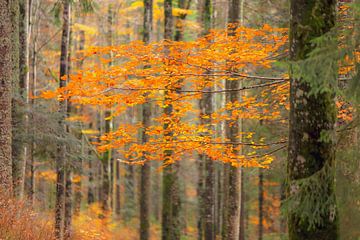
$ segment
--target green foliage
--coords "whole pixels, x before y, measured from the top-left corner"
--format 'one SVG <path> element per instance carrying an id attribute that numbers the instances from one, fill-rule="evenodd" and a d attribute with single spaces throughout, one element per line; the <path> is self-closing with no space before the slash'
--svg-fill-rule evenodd
<path id="1" fill-rule="evenodd" d="M 358 54 L 360 45 L 360 24 L 353 24 L 350 30 L 341 20 L 337 25 L 327 33 L 311 41 L 311 43 L 314 48 L 306 57 L 304 60 L 290 63 L 293 76 L 300 79 L 308 84 L 310 88 L 310 95 L 315 95 L 328 92 L 335 93 L 344 97 L 348 100 L 356 103 L 360 103 L 360 64 L 356 60 L 356 54 Z M 343 80 L 347 82 L 345 89 L 343 84 L 339 84 L 339 66 L 347 66 L 350 64 L 355 64 L 355 69 L 345 74 L 346 76 Z M 351 12 L 356 20 L 360 18 L 360 4 L 350 4 Z"/>
<path id="2" fill-rule="evenodd" d="M 288 216 L 296 216 L 297 219 L 300 219 L 300 225 L 307 224 L 306 226 L 309 231 L 325 225 L 324 219 L 328 219 L 331 221 L 336 221 L 337 216 L 336 201 L 335 194 L 329 197 L 329 192 L 333 192 L 331 188 L 334 187 L 332 183 L 334 176 L 333 168 L 327 163 L 322 169 L 309 177 L 289 182 L 288 185 L 289 197 L 283 202 L 283 209 Z"/>

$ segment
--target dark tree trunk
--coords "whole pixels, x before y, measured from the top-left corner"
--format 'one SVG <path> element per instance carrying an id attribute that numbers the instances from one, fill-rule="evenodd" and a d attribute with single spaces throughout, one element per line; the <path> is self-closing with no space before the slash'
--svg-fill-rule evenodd
<path id="1" fill-rule="evenodd" d="M 64 238 L 65 240 L 69 240 L 71 238 L 72 232 L 71 226 L 72 220 L 72 197 L 73 193 L 72 188 L 72 177 L 73 167 L 70 159 L 67 157 L 65 161 L 65 190 L 64 213 Z M 71 16 L 71 12 L 69 15 L 70 20 L 69 21 L 69 38 L 68 45 L 67 66 L 67 70 L 66 72 L 68 80 L 70 78 L 71 68 L 71 51 L 72 37 Z M 67 111 L 66 116 L 69 117 L 72 111 L 72 106 L 70 102 L 67 102 Z M 70 130 L 69 126 L 66 126 L 66 132 L 70 132 Z M 69 146 L 67 146 L 67 151 L 69 152 L 71 151 Z"/>
<path id="2" fill-rule="evenodd" d="M 2 191 L 8 191 L 9 194 L 12 194 L 12 149 L 11 145 L 12 141 L 12 118 L 11 114 L 12 82 L 13 73 L 12 64 L 12 51 L 17 51 L 13 48 L 11 36 L 12 31 L 11 18 L 11 9 L 7 1 L 3 0 L 0 0 L 0 39 L 1 37 L 0 46 L 0 52 L 1 56 L 0 61 L 0 187 Z"/>
<path id="3" fill-rule="evenodd" d="M 162 231 L 162 240 L 179 240 L 181 235 L 180 226 L 180 211 L 181 205 L 179 193 L 179 181 L 178 177 L 179 164 L 178 162 L 174 162 L 164 168 L 163 173 L 163 186 Z M 164 39 L 168 40 L 172 40 L 173 32 L 172 0 L 165 0 L 164 5 L 165 24 L 164 25 Z M 164 109 L 164 114 L 167 116 L 172 117 L 173 111 L 173 107 L 171 103 L 171 100 L 168 96 L 170 92 L 175 90 L 166 90 L 164 98 L 167 105 Z M 173 134 L 170 127 L 168 123 L 164 123 L 164 137 L 168 139 L 173 139 Z M 165 160 L 172 160 L 174 154 L 173 150 L 165 150 L 164 153 Z"/>
<path id="4" fill-rule="evenodd" d="M 263 169 L 261 168 L 259 168 L 259 172 L 258 179 L 259 177 L 258 196 L 258 202 L 259 206 L 258 213 L 259 218 L 258 239 L 261 240 L 263 239 L 263 222 L 264 204 L 264 191 L 263 186 L 264 188 L 264 182 Z"/>
<path id="5" fill-rule="evenodd" d="M 55 234 L 57 239 L 62 239 L 63 235 L 64 210 L 65 206 L 65 171 L 66 153 L 67 149 L 65 143 L 60 141 L 57 145 L 56 164 L 56 172 L 57 176 L 56 185 L 56 192 L 55 215 Z M 69 41 L 70 31 L 70 0 L 64 0 L 63 5 L 63 21 L 62 32 L 61 45 L 60 68 L 60 79 L 65 76 L 66 77 L 68 68 L 67 64 L 68 58 Z M 59 113 L 62 115 L 60 121 L 59 119 L 59 124 L 63 130 L 63 133 L 60 134 L 60 138 L 64 140 L 64 134 L 66 130 L 66 126 L 64 120 L 66 116 L 67 112 L 67 101 L 59 101 Z M 59 87 L 63 87 L 66 85 L 66 81 L 60 80 L 59 82 Z"/>
<path id="6" fill-rule="evenodd" d="M 20 51 L 19 51 L 22 46 L 20 44 L 20 35 L 22 38 L 22 32 L 19 31 L 20 21 L 20 4 L 18 0 L 9 2 L 9 5 L 11 9 L 11 21 L 12 57 L 12 72 L 13 70 L 12 79 L 12 148 L 12 175 L 14 196 L 22 199 L 23 193 L 23 179 L 24 173 L 23 171 L 25 162 L 23 161 L 25 160 L 24 141 L 25 138 L 24 133 L 25 118 L 24 111 L 25 99 L 23 94 L 24 90 L 20 88 Z"/>
<path id="7" fill-rule="evenodd" d="M 298 0 L 291 0 L 290 40 L 290 60 L 295 64 L 291 67 L 290 78 L 290 123 L 288 165 L 288 199 L 290 206 L 288 219 L 289 235 L 289 240 L 298 240 L 302 239 L 313 240 L 327 240 L 338 239 L 337 214 L 334 187 L 334 177 L 333 173 L 335 154 L 334 128 L 336 119 L 336 114 L 334 94 L 331 90 L 325 90 L 318 93 L 310 93 L 313 89 L 309 81 L 318 82 L 314 77 L 305 75 L 300 62 L 307 59 L 309 54 L 315 47 L 312 41 L 316 38 L 320 37 L 329 32 L 335 26 L 336 0 L 316 0 L 312 1 Z M 336 60 L 334 60 L 333 69 L 328 68 L 330 72 L 325 76 L 319 76 L 326 83 L 335 82 L 337 77 Z M 320 69 L 326 66 L 312 66 L 316 69 Z M 305 76 L 308 80 L 304 81 Z"/>
<path id="8" fill-rule="evenodd" d="M 147 152 L 144 152 L 143 160 L 145 161 L 141 168 L 140 191 L 140 240 L 148 240 L 150 236 L 149 237 L 150 221 L 150 191 L 151 187 L 150 174 L 150 163 L 146 160 Z M 143 40 L 145 44 L 148 44 L 151 40 L 153 17 L 153 0 L 144 0 L 144 7 L 143 30 Z M 142 105 L 142 123 L 143 127 L 142 138 L 142 143 L 145 144 L 149 141 L 149 137 L 145 130 L 150 126 L 151 116 L 151 105 L 148 101 Z"/>
<path id="9" fill-rule="evenodd" d="M 87 204 L 90 205 L 94 203 L 95 201 L 95 184 L 94 180 L 95 180 L 94 176 L 95 170 L 94 164 L 94 160 L 92 157 L 92 153 L 90 149 L 88 152 L 88 161 L 87 159 L 88 165 L 88 180 L 87 199 Z M 93 124 L 91 122 L 89 125 L 89 129 L 91 129 L 93 128 Z"/>

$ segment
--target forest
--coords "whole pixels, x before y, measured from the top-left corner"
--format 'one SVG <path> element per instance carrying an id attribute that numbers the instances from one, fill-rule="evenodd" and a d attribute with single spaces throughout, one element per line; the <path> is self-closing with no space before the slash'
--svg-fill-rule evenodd
<path id="1" fill-rule="evenodd" d="M 360 0 L 0 0 L 0 240 L 295 240 L 360 240 L 360 120 Z"/>

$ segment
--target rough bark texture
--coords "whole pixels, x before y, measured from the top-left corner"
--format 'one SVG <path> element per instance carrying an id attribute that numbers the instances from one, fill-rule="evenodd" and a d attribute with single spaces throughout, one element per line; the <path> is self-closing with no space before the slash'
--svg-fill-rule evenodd
<path id="1" fill-rule="evenodd" d="M 226 166 L 225 170 L 225 174 L 227 186 L 224 186 L 224 191 L 227 191 L 226 196 L 227 198 L 225 203 L 224 201 L 224 216 L 223 229 L 222 234 L 224 239 L 237 240 L 239 235 L 240 206 L 240 169 L 236 167 L 230 166 Z M 239 119 L 228 121 L 227 120 L 225 129 L 226 137 L 231 142 L 237 142 L 238 140 L 239 129 L 240 129 Z M 229 11 L 228 15 L 229 19 L 228 23 L 238 23 L 239 19 L 239 14 L 240 0 L 229 0 Z M 239 93 L 234 91 L 226 93 L 226 102 L 234 102 L 239 100 Z M 238 80 L 226 80 L 225 85 L 226 89 L 238 89 L 240 84 Z M 235 155 L 240 154 L 236 146 L 233 146 Z"/>
<path id="2" fill-rule="evenodd" d="M 0 59 L 0 186 L 1 190 L 5 190 L 12 194 L 12 161 L 11 163 L 12 155 L 11 144 L 12 140 L 11 111 L 11 95 L 12 65 L 11 59 L 12 57 L 11 22 L 11 10 L 7 0 L 0 0 L 0 49 L 1 58 Z"/>
<path id="3" fill-rule="evenodd" d="M 180 211 L 181 205 L 179 193 L 179 182 L 178 175 L 179 163 L 175 162 L 165 167 L 163 171 L 163 186 L 162 231 L 162 240 L 179 240 L 181 235 L 180 226 Z M 164 39 L 168 40 L 172 40 L 173 30 L 172 1 L 173 0 L 165 0 L 164 5 L 165 24 L 164 29 Z M 167 107 L 164 108 L 164 115 L 171 117 L 173 112 L 173 107 L 171 103 L 171 99 L 168 98 L 169 91 L 175 91 L 173 90 L 166 90 L 164 96 L 165 94 L 165 101 L 168 101 Z M 170 140 L 173 138 L 173 134 L 171 130 L 171 127 L 167 122 L 164 126 L 164 138 Z M 165 150 L 164 153 L 165 161 L 172 161 L 173 155 L 173 150 Z"/>
<path id="4" fill-rule="evenodd" d="M 151 187 L 150 174 L 150 163 L 146 159 L 147 152 L 144 152 L 143 160 L 145 161 L 141 168 L 140 191 L 140 240 L 149 240 L 150 216 L 150 191 Z M 143 39 L 144 43 L 148 44 L 151 40 L 152 27 L 153 17 L 153 0 L 144 0 L 144 8 L 143 31 Z M 148 101 L 142 105 L 142 123 L 143 127 L 142 138 L 142 143 L 145 144 L 149 141 L 149 136 L 146 132 L 146 129 L 150 126 L 151 122 L 151 105 Z"/>
<path id="5" fill-rule="evenodd" d="M 203 194 L 199 197 L 203 198 L 200 207 L 202 208 L 204 225 L 204 236 L 206 240 L 211 240 L 215 239 L 214 211 L 215 209 L 214 182 L 214 161 L 210 157 L 206 155 L 202 155 L 200 161 L 204 161 L 204 185 Z M 209 132 L 205 134 L 209 137 L 212 137 L 212 131 L 214 130 L 211 124 L 211 118 L 207 118 L 213 113 L 213 101 L 212 94 L 203 93 L 199 102 L 200 111 L 200 124 L 207 126 Z M 211 26 L 211 0 L 206 0 L 202 3 L 204 3 L 202 19 L 203 31 L 204 35 L 208 34 Z M 209 86 L 205 87 L 204 91 L 211 91 L 213 87 Z"/>
<path id="6" fill-rule="evenodd" d="M 322 224 L 317 223 L 313 227 L 311 223 L 314 219 L 302 217 L 295 209 L 291 209 L 288 217 L 289 239 L 294 240 L 306 239 L 311 240 L 327 240 L 338 239 L 337 214 L 334 193 L 334 177 L 332 171 L 335 155 L 334 150 L 335 146 L 333 137 L 336 115 L 333 92 L 328 91 L 310 95 L 311 87 L 307 82 L 303 81 L 303 76 L 292 68 L 290 81 L 290 128 L 288 164 L 288 199 L 298 196 L 297 209 L 306 206 L 314 210 L 309 214 L 314 214 L 316 204 L 320 204 L 326 208 L 317 220 Z M 290 41 L 290 59 L 296 63 L 307 58 L 309 53 L 315 48 L 311 41 L 329 32 L 335 23 L 335 16 L 336 0 L 316 0 L 312 1 L 300 0 L 291 0 Z M 301 182 L 306 182 L 311 185 L 307 189 L 323 189 L 320 197 L 313 198 L 314 202 L 303 199 L 310 199 L 318 193 L 302 189 Z M 327 75 L 331 78 L 336 78 L 336 69 L 332 69 L 333 73 Z M 322 79 L 326 81 L 333 81 L 336 79 Z M 318 177 L 318 181 L 308 181 Z M 324 139 L 324 135 L 329 136 Z"/>
<path id="7" fill-rule="evenodd" d="M 62 142 L 57 143 L 56 166 L 56 172 L 57 176 L 56 185 L 56 192 L 55 215 L 55 234 L 57 239 L 62 239 L 63 235 L 64 208 L 65 194 L 65 172 L 66 150 L 67 152 L 66 145 Z M 67 70 L 68 52 L 69 46 L 70 24 L 70 0 L 64 0 L 63 9 L 63 21 L 62 32 L 61 45 L 60 68 L 60 78 L 67 75 Z M 59 112 L 62 116 L 58 124 L 63 128 L 63 132 L 65 133 L 66 127 L 64 120 L 66 116 L 67 112 L 67 101 L 59 101 Z M 59 87 L 63 87 L 66 85 L 66 81 L 60 79 L 59 83 Z M 59 135 L 62 139 L 64 138 L 63 134 Z"/>
<path id="8" fill-rule="evenodd" d="M 12 141 L 12 172 L 13 186 L 14 196 L 21 198 L 23 194 L 23 179 L 24 157 L 24 130 L 23 128 L 25 119 L 24 112 L 24 104 L 25 102 L 23 96 L 21 95 L 22 91 L 20 88 L 20 72 L 19 68 L 20 58 L 20 43 L 19 38 L 20 34 L 19 30 L 20 20 L 20 13 L 19 2 L 20 1 L 17 0 L 9 2 L 11 9 L 11 20 L 12 28 L 11 32 L 12 46 L 12 67 L 13 71 L 12 76 Z"/>
<path id="9" fill-rule="evenodd" d="M 64 239 L 67 240 L 71 239 L 72 231 L 71 225 L 72 223 L 72 198 L 73 193 L 72 188 L 72 177 L 73 167 L 70 159 L 66 156 L 65 165 L 65 190 L 64 213 Z M 69 39 L 68 43 L 67 64 L 67 71 L 66 69 L 67 79 L 71 78 L 70 77 L 71 69 L 71 51 L 72 37 L 72 33 L 71 12 L 69 15 Z M 67 104 L 67 110 L 66 115 L 68 118 L 73 110 L 72 105 L 69 101 Z M 66 128 L 66 132 L 70 132 L 70 128 L 67 124 Z M 70 152 L 70 148 L 71 147 L 67 146 L 67 151 Z"/>

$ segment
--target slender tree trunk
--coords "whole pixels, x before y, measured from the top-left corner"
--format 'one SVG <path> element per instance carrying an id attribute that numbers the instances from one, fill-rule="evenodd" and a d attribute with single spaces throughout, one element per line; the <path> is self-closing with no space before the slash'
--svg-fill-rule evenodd
<path id="1" fill-rule="evenodd" d="M 102 190 L 102 207 L 104 211 L 108 211 L 111 207 L 110 198 L 112 196 L 111 191 L 111 181 L 112 165 L 112 161 L 113 157 L 112 154 L 112 150 L 107 150 L 103 155 L 102 162 L 103 170 L 102 187 L 101 192 Z M 108 9 L 107 24 L 108 28 L 107 37 L 108 45 L 113 45 L 113 13 L 112 4 L 109 4 Z M 110 133 L 112 130 L 113 121 L 112 123 L 112 114 L 111 109 L 105 109 L 105 133 Z M 112 53 L 110 53 L 109 60 L 109 67 L 113 66 L 112 65 Z"/>
<path id="2" fill-rule="evenodd" d="M 125 186 L 124 197 L 123 218 L 126 223 L 128 222 L 134 217 L 136 208 L 135 195 L 136 190 L 135 189 L 135 172 L 134 165 L 129 164 L 125 164 L 125 171 L 124 182 Z M 126 114 L 126 122 L 133 124 L 137 121 L 137 116 L 134 110 L 134 108 L 128 108 Z M 129 146 L 125 144 L 125 150 L 128 150 Z"/>
<path id="3" fill-rule="evenodd" d="M 20 33 L 19 29 L 20 23 L 20 4 L 18 0 L 8 2 L 11 9 L 11 19 L 12 29 L 11 33 L 12 45 L 12 66 L 13 70 L 12 79 L 12 175 L 14 196 L 22 199 L 23 193 L 23 177 L 24 157 L 25 153 L 24 148 L 24 140 L 25 138 L 24 133 L 25 117 L 24 110 L 25 100 L 24 95 L 25 89 L 20 89 L 20 68 L 19 64 L 21 59 L 20 56 Z"/>
<path id="4" fill-rule="evenodd" d="M 290 121 L 288 165 L 288 200 L 291 206 L 288 217 L 289 239 L 294 240 L 306 239 L 311 240 L 331 240 L 339 239 L 337 221 L 337 215 L 334 184 L 334 168 L 335 152 L 334 129 L 336 118 L 336 112 L 334 94 L 330 89 L 325 89 L 319 93 L 310 93 L 314 89 L 308 82 L 304 80 L 306 72 L 302 70 L 302 65 L 297 63 L 307 59 L 309 53 L 313 51 L 315 47 L 313 40 L 329 32 L 335 26 L 336 0 L 316 0 L 312 1 L 300 0 L 291 0 L 290 38 L 290 59 L 293 64 L 290 74 Z M 327 83 L 335 82 L 337 77 L 336 60 L 334 60 L 333 69 L 327 68 L 330 72 L 324 77 L 317 74 L 316 78 L 327 78 L 322 80 Z M 310 81 L 319 82 L 319 80 L 311 76 L 306 76 Z M 326 66 L 312 66 L 317 70 Z"/>
<path id="5" fill-rule="evenodd" d="M 115 213 L 117 217 L 119 217 L 121 212 L 121 201 L 120 203 L 121 195 L 121 191 L 120 186 L 121 188 L 120 181 L 120 163 L 119 161 L 115 161 Z"/>
<path id="6" fill-rule="evenodd" d="M 92 153 L 90 149 L 88 152 L 88 180 L 87 199 L 87 204 L 90 205 L 94 203 L 95 201 L 95 191 L 94 184 L 95 186 L 94 179 L 94 175 L 95 171 L 94 166 L 94 160 L 92 157 Z M 89 129 L 91 129 L 93 128 L 93 124 L 91 122 L 89 125 Z"/>
<path id="7" fill-rule="evenodd" d="M 29 100 L 31 112 L 29 118 L 29 122 L 31 122 L 31 126 L 27 126 L 30 134 L 30 143 L 26 146 L 28 146 L 28 152 L 26 164 L 25 175 L 26 176 L 25 181 L 25 192 L 27 196 L 28 201 L 30 201 L 32 205 L 34 200 L 35 186 L 35 178 L 34 180 L 35 174 L 34 162 L 35 140 L 35 132 L 36 122 L 34 121 L 35 103 L 35 99 L 33 98 Z M 34 97 L 36 93 L 37 71 L 37 38 L 38 34 L 34 35 L 32 46 L 31 67 L 31 80 L 29 88 L 29 91 Z M 34 19 L 33 11 L 30 11 L 31 19 L 35 20 Z M 35 7 L 36 8 L 39 6 L 37 1 Z M 34 26 L 30 29 L 34 30 Z M 38 26 L 36 29 L 38 30 Z M 29 7 L 32 8 L 32 6 Z"/>
<path id="8" fill-rule="evenodd" d="M 240 192 L 241 182 L 240 184 L 241 169 L 233 166 L 226 166 L 225 171 L 227 180 L 226 181 L 227 185 L 224 190 L 226 191 L 227 200 L 224 204 L 225 211 L 224 209 L 223 238 L 225 239 L 234 240 L 239 238 L 240 210 Z M 226 121 L 226 138 L 231 142 L 237 142 L 240 126 L 241 128 L 239 119 L 234 119 Z M 229 0 L 229 11 L 228 15 L 229 19 L 228 23 L 238 24 L 240 11 L 240 0 Z M 227 92 L 226 95 L 226 102 L 234 102 L 239 101 L 239 92 Z M 226 80 L 225 87 L 226 85 L 226 89 L 237 89 L 240 85 L 239 80 Z M 236 146 L 233 146 L 233 152 L 235 156 L 240 153 Z M 234 26 L 228 30 L 233 31 L 236 26 Z M 231 115 L 231 112 L 228 113 Z"/>
<path id="9" fill-rule="evenodd" d="M 259 179 L 258 194 L 258 201 L 259 207 L 258 211 L 259 222 L 258 235 L 258 239 L 261 240 L 263 239 L 263 221 L 264 203 L 264 191 L 263 186 L 264 188 L 264 182 L 263 169 L 261 168 L 259 168 L 258 179 Z"/>
<path id="10" fill-rule="evenodd" d="M 64 238 L 65 240 L 69 240 L 71 238 L 72 232 L 71 226 L 72 220 L 72 197 L 73 193 L 72 188 L 72 177 L 73 167 L 70 159 L 67 157 L 65 161 L 65 192 L 64 215 Z M 70 20 L 69 21 L 69 38 L 68 45 L 67 66 L 67 70 L 66 72 L 68 80 L 70 78 L 71 66 L 71 49 L 72 39 L 71 12 L 69 15 Z M 66 116 L 69 117 L 72 111 L 72 106 L 70 102 L 67 102 L 67 112 Z M 68 125 L 66 128 L 66 132 L 70 132 L 70 129 Z M 67 151 L 70 152 L 70 147 L 68 147 Z"/>
<path id="11" fill-rule="evenodd" d="M 12 117 L 11 112 L 12 106 L 11 102 L 12 94 L 12 78 L 13 74 L 12 63 L 12 51 L 16 51 L 12 43 L 11 35 L 12 31 L 11 20 L 11 9 L 7 0 L 0 0 L 0 39 L 1 37 L 0 46 L 0 51 L 1 55 L 0 62 L 0 187 L 2 191 L 8 191 L 9 194 L 12 194 L 12 145 L 11 147 L 12 139 Z"/>
<path id="12" fill-rule="evenodd" d="M 63 231 L 65 196 L 65 173 L 66 151 L 67 151 L 66 146 L 63 142 L 59 142 L 57 146 L 56 163 L 56 172 L 57 176 L 56 185 L 56 193 L 55 216 L 55 234 L 57 239 L 63 239 Z M 64 76 L 67 76 L 67 70 L 68 52 L 69 46 L 70 24 L 70 0 L 63 0 L 63 22 L 61 44 L 60 69 L 60 79 Z M 67 113 L 67 101 L 59 101 L 59 111 L 62 116 L 58 124 L 63 128 L 63 132 L 60 136 L 61 139 L 64 139 L 64 134 L 66 130 L 66 126 L 64 120 Z M 63 87 L 66 85 L 66 81 L 60 80 L 60 84 L 59 87 Z"/>
<path id="13" fill-rule="evenodd" d="M 141 168 L 140 193 L 140 240 L 149 240 L 150 216 L 150 191 L 151 187 L 150 174 L 150 163 L 146 160 L 146 156 L 148 153 L 144 152 L 143 160 L 145 161 Z M 146 45 L 151 41 L 152 28 L 153 20 L 153 0 L 144 0 L 143 40 Z M 142 138 L 142 144 L 146 144 L 149 140 L 149 136 L 147 135 L 146 130 L 150 125 L 151 117 L 151 105 L 148 101 L 142 105 L 142 123 L 143 127 Z"/>
<path id="14" fill-rule="evenodd" d="M 71 166 L 67 164 L 65 176 L 65 189 L 66 189 L 65 193 L 65 197 L 64 216 L 64 239 L 66 240 L 71 240 L 72 230 L 71 226 L 72 222 L 72 175 Z"/>
<path id="15" fill-rule="evenodd" d="M 74 215 L 78 216 L 80 214 L 82 199 L 83 199 L 82 190 L 83 183 L 82 178 L 84 171 L 85 166 L 83 159 L 85 156 L 84 148 L 85 146 L 85 138 L 84 134 L 80 132 L 81 144 L 82 144 L 81 149 L 81 160 L 79 165 L 77 168 L 77 173 L 79 177 L 79 178 L 76 182 L 76 187 L 74 193 Z M 79 30 L 79 45 L 78 49 L 80 53 L 75 57 L 80 58 L 84 57 L 82 51 L 84 50 L 85 44 L 85 31 L 81 30 L 80 32 Z M 83 66 L 83 60 L 79 60 L 78 62 L 77 60 L 77 70 L 82 70 Z M 91 150 L 90 153 L 91 155 Z"/>

